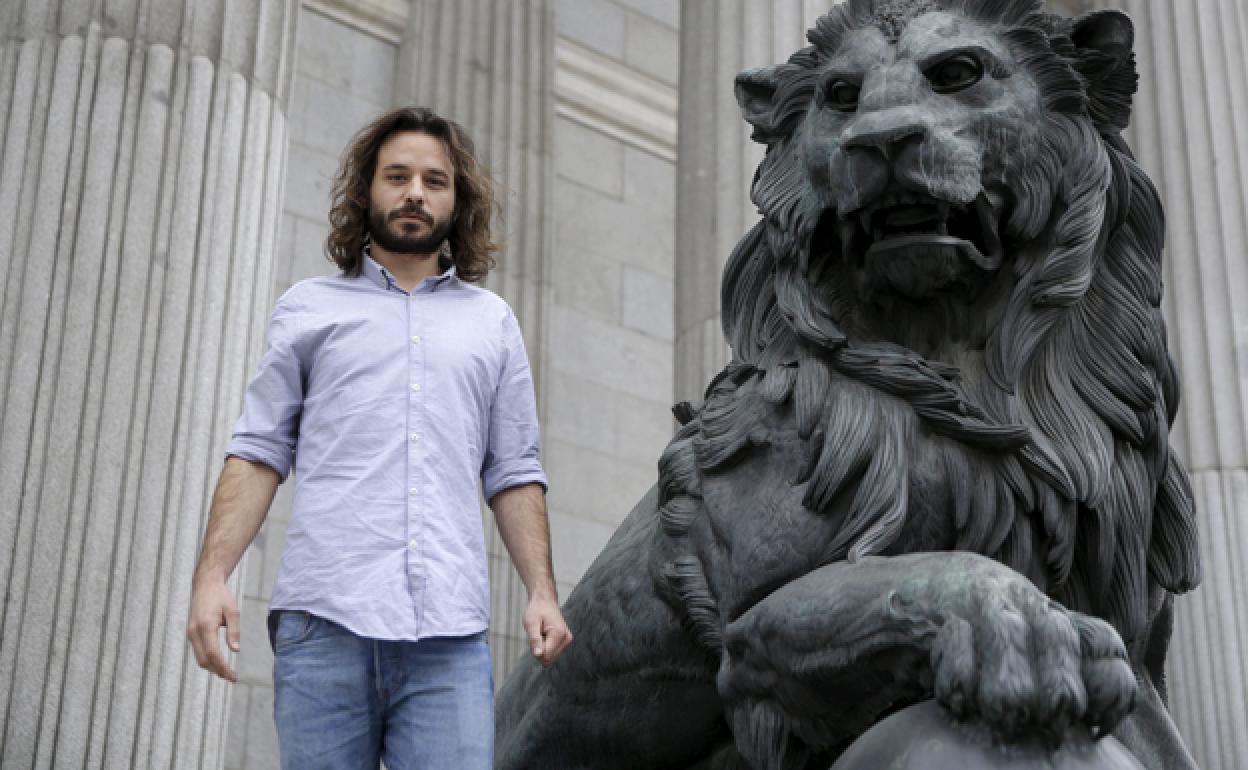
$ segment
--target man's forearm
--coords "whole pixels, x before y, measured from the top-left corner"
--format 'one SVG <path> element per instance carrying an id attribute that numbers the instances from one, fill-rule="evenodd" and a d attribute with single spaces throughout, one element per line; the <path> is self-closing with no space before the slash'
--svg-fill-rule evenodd
<path id="1" fill-rule="evenodd" d="M 225 463 L 213 497 L 203 546 L 194 577 L 188 621 L 187 634 L 199 666 L 231 682 L 237 681 L 237 676 L 222 655 L 218 636 L 220 627 L 226 626 L 229 649 L 237 652 L 240 648 L 240 614 L 237 603 L 226 585 L 226 580 L 257 533 L 268 511 L 280 480 L 279 474 L 268 466 L 231 456 Z"/>
<path id="2" fill-rule="evenodd" d="M 195 573 L 195 582 L 207 579 L 224 581 L 235 568 L 247 547 L 255 537 L 266 516 L 280 481 L 278 473 L 263 463 L 255 463 L 231 456 L 225 463 L 213 497 L 203 546 Z"/>
<path id="3" fill-rule="evenodd" d="M 551 556 L 549 526 L 543 487 L 537 484 L 526 484 L 499 491 L 490 501 L 502 539 L 521 578 L 531 596 L 547 596 L 553 600 L 556 596 L 556 591 Z"/>
<path id="4" fill-rule="evenodd" d="M 548 519 L 543 488 L 537 484 L 528 484 L 510 488 L 496 494 L 490 503 L 494 511 L 500 534 L 515 566 L 529 593 L 529 602 L 522 620 L 534 657 L 544 666 L 551 667 L 572 641 L 573 636 L 559 609 L 552 564 Z"/>

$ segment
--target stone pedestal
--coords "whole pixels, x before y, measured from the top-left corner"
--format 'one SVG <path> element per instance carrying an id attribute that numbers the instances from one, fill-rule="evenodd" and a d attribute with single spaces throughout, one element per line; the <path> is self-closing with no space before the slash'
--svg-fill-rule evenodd
<path id="1" fill-rule="evenodd" d="M 498 185 L 503 249 L 485 284 L 508 301 L 521 324 L 532 367 L 540 417 L 545 421 L 543 376 L 550 298 L 551 135 L 553 114 L 554 24 L 550 0 L 413 0 L 400 44 L 395 77 L 394 103 L 424 105 L 463 124 Z M 484 511 L 491 580 L 491 642 L 497 683 L 502 681 L 510 664 L 528 649 L 520 621 L 528 598 L 488 512 Z"/>
<path id="2" fill-rule="evenodd" d="M 1244 563 L 1248 548 L 1248 382 L 1245 354 L 1248 349 L 1248 255 L 1247 153 L 1241 140 L 1248 121 L 1248 64 L 1242 47 L 1248 40 L 1248 9 L 1234 0 L 1197 0 L 1179 5 L 1165 0 L 1125 0 L 1113 3 L 1134 18 L 1141 83 L 1128 140 L 1161 191 L 1167 215 L 1165 315 L 1170 325 L 1170 346 L 1181 374 L 1182 396 L 1175 441 L 1191 472 L 1197 500 L 1205 581 L 1195 592 L 1178 600 L 1170 668 L 1172 712 L 1198 763 L 1206 770 L 1231 770 L 1248 761 L 1248 600 L 1248 568 Z"/>
<path id="3" fill-rule="evenodd" d="M 220 767 L 226 687 L 196 667 L 184 634 L 190 583 L 211 490 L 267 318 L 286 143 L 285 111 L 297 0 L 164 0 L 102 4 L 85 0 L 15 0 L 0 5 L 0 115 L 0 276 L 0 579 L 6 587 L 0 630 L 0 767 Z"/>

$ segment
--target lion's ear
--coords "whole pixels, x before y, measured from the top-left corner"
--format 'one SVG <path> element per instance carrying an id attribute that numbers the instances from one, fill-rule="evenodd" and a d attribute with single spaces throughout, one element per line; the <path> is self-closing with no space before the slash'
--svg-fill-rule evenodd
<path id="1" fill-rule="evenodd" d="M 1074 20 L 1070 37 L 1078 52 L 1074 65 L 1087 84 L 1088 106 L 1089 115 L 1102 131 L 1125 129 L 1129 122 L 1133 95 L 1137 90 L 1138 77 L 1133 49 L 1134 27 L 1129 17 L 1119 11 L 1104 10 L 1089 13 Z"/>
<path id="2" fill-rule="evenodd" d="M 765 142 L 775 134 L 776 127 L 774 118 L 776 93 L 779 87 L 778 66 L 769 66 L 745 70 L 735 77 L 735 94 L 744 118 L 755 129 L 751 137 L 756 141 Z"/>

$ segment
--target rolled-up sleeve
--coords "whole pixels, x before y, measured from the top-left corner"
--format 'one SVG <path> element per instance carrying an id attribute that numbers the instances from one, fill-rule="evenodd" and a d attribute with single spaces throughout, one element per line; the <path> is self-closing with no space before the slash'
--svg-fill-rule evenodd
<path id="1" fill-rule="evenodd" d="M 245 391 L 243 412 L 237 423 L 225 454 L 271 466 L 285 481 L 293 464 L 304 394 L 305 368 L 299 354 L 299 311 L 291 289 L 279 300 L 271 317 L 266 336 L 266 349 L 255 375 Z"/>
<path id="2" fill-rule="evenodd" d="M 483 491 L 487 500 L 503 490 L 524 484 L 537 483 L 547 488 L 547 479 L 540 462 L 538 417 L 531 372 L 522 336 L 514 315 L 508 310 L 502 322 L 503 362 L 498 386 L 490 412 L 488 441 L 482 468 Z"/>

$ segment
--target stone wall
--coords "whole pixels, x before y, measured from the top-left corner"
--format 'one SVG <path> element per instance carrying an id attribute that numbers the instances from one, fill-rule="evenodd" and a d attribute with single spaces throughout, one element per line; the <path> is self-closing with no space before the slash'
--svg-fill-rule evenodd
<path id="1" fill-rule="evenodd" d="M 562 0 L 556 4 L 555 22 L 563 69 L 556 70 L 556 112 L 554 152 L 552 301 L 551 338 L 543 355 L 548 365 L 544 451 L 551 482 L 550 500 L 555 567 L 562 597 L 566 595 L 634 504 L 655 481 L 657 458 L 671 436 L 674 194 L 675 89 L 677 78 L 677 6 L 661 0 Z M 576 68 L 576 76 L 610 82 L 617 98 L 594 111 L 582 104 L 566 70 Z M 669 132 L 630 124 L 630 117 L 648 109 L 660 115 L 667 95 Z"/>

